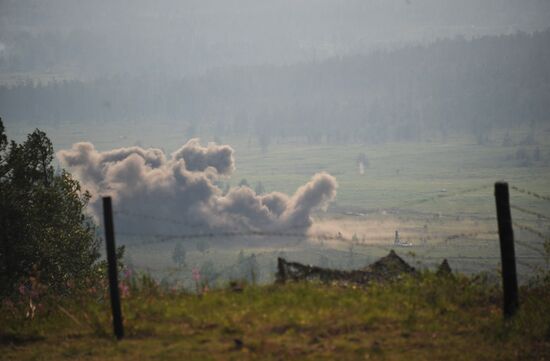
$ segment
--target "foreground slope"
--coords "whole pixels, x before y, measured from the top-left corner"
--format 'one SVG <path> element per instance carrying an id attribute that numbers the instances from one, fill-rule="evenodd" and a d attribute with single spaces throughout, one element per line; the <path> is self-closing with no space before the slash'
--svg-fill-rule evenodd
<path id="1" fill-rule="evenodd" d="M 32 321 L 25 318 L 23 313 L 2 306 L 0 360 L 53 360 L 66 359 L 107 360 L 191 359 L 232 360 L 260 359 L 275 360 L 300 359 L 346 359 L 422 360 L 427 359 L 465 360 L 482 359 L 486 360 L 545 359 L 550 358 L 550 288 L 543 282 L 522 290 L 522 310 L 513 321 L 502 323 L 499 290 L 477 278 L 439 278 L 429 273 L 412 278 L 406 277 L 392 284 L 372 285 L 365 289 L 347 285 L 326 285 L 311 283 L 298 283 L 282 285 L 231 287 L 221 290 L 208 291 L 200 296 L 163 290 L 151 283 L 142 282 L 140 287 L 131 286 L 130 293 L 123 301 L 125 320 L 126 338 L 118 343 L 111 336 L 109 305 L 105 298 L 80 300 L 61 304 L 45 304 Z"/>

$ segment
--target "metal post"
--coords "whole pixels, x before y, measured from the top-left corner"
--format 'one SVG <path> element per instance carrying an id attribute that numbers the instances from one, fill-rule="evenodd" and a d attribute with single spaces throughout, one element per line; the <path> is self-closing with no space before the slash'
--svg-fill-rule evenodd
<path id="1" fill-rule="evenodd" d="M 509 318 L 515 314 L 519 306 L 516 268 L 513 233 L 509 197 L 509 191 L 507 182 L 497 182 L 495 185 L 495 195 L 498 224 L 500 243 L 502 269 L 503 289 L 503 313 L 505 318 Z"/>
<path id="2" fill-rule="evenodd" d="M 122 319 L 121 307 L 118 284 L 118 272 L 116 258 L 116 251 L 114 235 L 114 229 L 112 213 L 112 206 L 111 197 L 103 197 L 104 225 L 105 229 L 106 243 L 108 266 L 108 270 L 110 290 L 111 305 L 112 311 L 114 332 L 118 340 L 122 339 L 124 335 Z"/>

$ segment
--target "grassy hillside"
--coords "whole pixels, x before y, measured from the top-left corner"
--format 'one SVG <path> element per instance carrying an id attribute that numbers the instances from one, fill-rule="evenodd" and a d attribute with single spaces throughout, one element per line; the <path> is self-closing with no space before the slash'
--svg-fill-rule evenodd
<path id="1" fill-rule="evenodd" d="M 175 360 L 242 360 L 255 359 L 278 360 L 298 359 L 355 360 L 541 360 L 550 358 L 550 289 L 546 282 L 521 290 L 522 309 L 516 318 L 506 323 L 502 322 L 500 291 L 478 279 L 459 277 L 455 279 L 442 279 L 430 274 L 424 274 L 419 278 L 405 278 L 392 284 L 370 286 L 366 289 L 349 286 L 310 284 L 272 285 L 239 289 L 229 287 L 196 295 L 163 290 L 147 282 L 131 289 L 122 302 L 127 337 L 119 343 L 112 338 L 108 301 L 102 297 L 96 298 L 87 297 L 77 302 L 44 304 L 33 320 L 25 319 L 25 306 L 10 308 L 3 304 L 0 318 L 0 360 L 147 360 L 152 359 Z"/>

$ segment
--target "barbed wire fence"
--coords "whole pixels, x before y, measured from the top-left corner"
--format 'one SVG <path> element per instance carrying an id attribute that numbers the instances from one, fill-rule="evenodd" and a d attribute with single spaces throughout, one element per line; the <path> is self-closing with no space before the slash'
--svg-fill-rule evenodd
<path id="1" fill-rule="evenodd" d="M 454 219 L 472 218 L 477 221 L 495 222 L 489 229 L 471 229 L 462 232 L 438 234 L 423 242 L 416 241 L 409 246 L 385 241 L 365 243 L 339 233 L 333 234 L 312 235 L 307 232 L 310 224 L 296 225 L 280 230 L 239 229 L 234 231 L 222 230 L 212 230 L 207 227 L 179 220 L 175 217 L 164 217 L 142 213 L 126 209 L 119 209 L 114 212 L 115 218 L 123 224 L 129 220 L 142 225 L 155 224 L 154 230 L 166 228 L 175 232 L 130 232 L 124 229 L 116 235 L 127 248 L 127 262 L 138 270 L 151 273 L 157 278 L 180 283 L 185 287 L 193 287 L 192 269 L 200 270 L 210 284 L 222 284 L 233 278 L 245 278 L 255 282 L 273 282 L 276 269 L 276 258 L 282 255 L 294 261 L 339 269 L 363 268 L 394 249 L 411 265 L 421 268 L 433 268 L 447 258 L 455 270 L 467 273 L 487 272 L 497 275 L 500 261 L 495 215 L 463 212 L 458 215 L 448 213 L 448 223 Z M 538 270 L 549 267 L 550 239 L 548 230 L 541 229 L 550 219 L 542 210 L 550 209 L 550 197 L 522 188 L 511 186 L 515 196 L 526 197 L 542 204 L 535 207 L 513 203 L 510 208 L 514 211 L 514 227 L 516 231 L 517 259 L 520 274 L 528 277 Z M 410 217 L 415 221 L 422 221 L 423 217 L 440 217 L 442 212 L 423 211 L 415 207 L 479 192 L 486 202 L 495 203 L 490 190 L 494 184 L 483 184 L 474 187 L 447 192 L 404 202 L 388 209 L 388 211 L 410 212 L 417 215 Z M 187 255 L 183 266 L 175 264 L 171 257 L 177 243 L 182 243 Z"/>
<path id="2" fill-rule="evenodd" d="M 549 269 L 550 265 L 550 232 L 548 232 L 550 225 L 548 222 L 550 220 L 550 216 L 542 213 L 538 210 L 531 209 L 524 206 L 519 206 L 515 204 L 511 204 L 510 208 L 518 214 L 524 215 L 522 219 L 518 217 L 513 222 L 513 227 L 520 232 L 514 243 L 523 248 L 528 249 L 535 253 L 539 258 L 537 260 L 542 259 L 543 262 L 526 264 L 522 259 L 518 260 L 518 264 L 524 267 L 530 268 L 532 270 L 539 270 L 543 268 Z M 544 204 L 543 208 L 547 209 L 550 204 L 550 197 L 522 188 L 515 186 L 511 186 L 512 190 L 525 196 L 529 196 L 531 200 L 536 200 L 540 203 Z M 545 223 L 547 227 L 546 233 L 540 229 Z M 528 240 L 522 238 L 529 234 Z"/>

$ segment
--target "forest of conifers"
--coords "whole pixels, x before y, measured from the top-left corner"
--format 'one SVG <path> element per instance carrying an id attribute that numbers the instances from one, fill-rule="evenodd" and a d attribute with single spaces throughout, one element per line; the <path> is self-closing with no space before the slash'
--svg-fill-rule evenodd
<path id="1" fill-rule="evenodd" d="M 227 68 L 211 71 L 199 76 L 174 79 L 145 73 L 141 76 L 122 75 L 92 80 L 66 80 L 41 83 L 29 81 L 0 86 L 0 107 L 5 118 L 11 121 L 27 121 L 37 125 L 68 121 L 79 122 L 172 121 L 188 128 L 190 133 L 203 133 L 216 135 L 243 134 L 271 137 L 304 137 L 310 142 L 377 142 L 389 140 L 422 140 L 457 133 L 484 134 L 497 127 L 533 126 L 550 114 L 550 30 L 533 34 L 519 33 L 503 36 L 487 36 L 470 40 L 460 38 L 441 40 L 429 45 L 409 46 L 397 49 L 287 66 L 255 66 Z"/>

